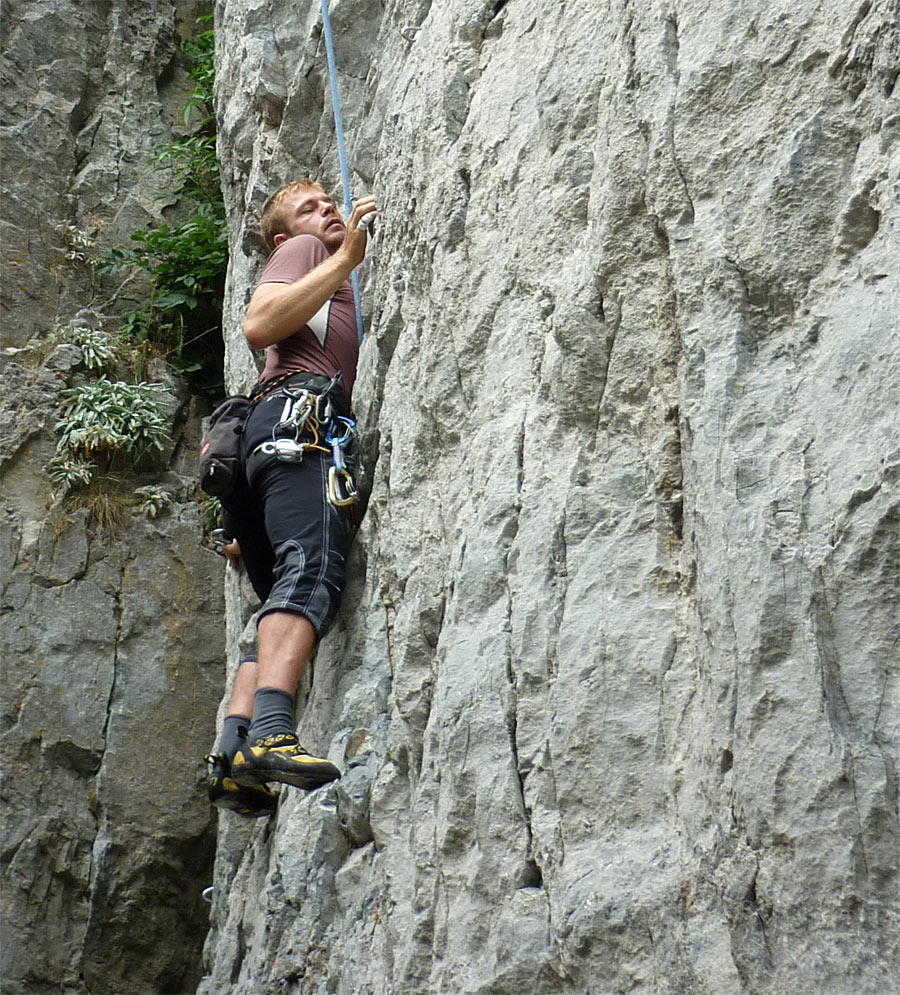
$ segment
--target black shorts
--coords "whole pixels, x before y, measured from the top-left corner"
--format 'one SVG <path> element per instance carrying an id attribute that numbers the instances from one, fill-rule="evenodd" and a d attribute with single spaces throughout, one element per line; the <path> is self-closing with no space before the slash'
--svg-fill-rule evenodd
<path id="1" fill-rule="evenodd" d="M 259 445 L 272 437 L 273 426 L 281 419 L 286 397 L 277 389 L 257 402 L 244 430 L 244 458 L 248 471 L 247 489 L 241 487 L 223 504 L 225 528 L 238 540 L 252 585 L 263 603 L 259 618 L 277 610 L 302 614 L 311 622 L 319 639 L 325 635 L 339 608 L 345 577 L 345 547 L 348 530 L 347 515 L 328 501 L 328 471 L 332 464 L 331 453 L 308 450 L 300 464 L 250 456 Z"/>

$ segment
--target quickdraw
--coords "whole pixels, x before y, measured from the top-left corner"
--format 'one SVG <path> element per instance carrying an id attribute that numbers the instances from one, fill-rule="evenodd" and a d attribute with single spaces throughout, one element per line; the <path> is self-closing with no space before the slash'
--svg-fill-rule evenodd
<path id="1" fill-rule="evenodd" d="M 333 462 L 328 475 L 328 498 L 335 507 L 346 507 L 355 503 L 357 493 L 352 476 L 347 469 L 343 451 L 352 440 L 355 430 L 355 423 L 352 419 L 341 416 L 337 416 L 331 420 L 326 436 L 326 443 L 330 444 Z M 343 429 L 339 435 L 334 433 L 336 425 Z"/>

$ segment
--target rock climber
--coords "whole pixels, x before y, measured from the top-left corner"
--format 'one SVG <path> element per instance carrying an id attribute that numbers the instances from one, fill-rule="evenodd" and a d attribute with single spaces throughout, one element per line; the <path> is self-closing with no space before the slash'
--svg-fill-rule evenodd
<path id="1" fill-rule="evenodd" d="M 333 199 L 314 180 L 302 179 L 284 185 L 264 204 L 260 228 L 269 256 L 250 301 L 242 330 L 250 347 L 267 352 L 264 368 L 250 398 L 254 402 L 243 432 L 244 478 L 234 494 L 223 500 L 223 524 L 236 543 L 225 548 L 230 561 L 239 549 L 253 587 L 263 603 L 257 616 L 257 655 L 241 662 L 207 781 L 211 803 L 249 815 L 265 815 L 273 810 L 277 796 L 266 785 L 276 781 L 310 790 L 341 776 L 337 766 L 304 750 L 295 735 L 294 696 L 311 655 L 336 615 L 344 585 L 344 549 L 354 485 L 344 461 L 353 426 L 350 405 L 359 351 L 350 274 L 365 258 L 369 228 L 378 213 L 373 196 L 356 201 L 345 226 Z"/>

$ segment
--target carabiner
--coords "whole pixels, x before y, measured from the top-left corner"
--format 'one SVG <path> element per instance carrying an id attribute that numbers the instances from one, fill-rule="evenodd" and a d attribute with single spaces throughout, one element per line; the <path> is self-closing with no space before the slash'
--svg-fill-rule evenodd
<path id="1" fill-rule="evenodd" d="M 281 389 L 285 395 L 294 401 L 300 400 L 304 401 L 308 399 L 310 395 L 310 389 L 300 386 L 293 387 L 285 386 Z"/>
<path id="2" fill-rule="evenodd" d="M 329 395 L 325 394 L 316 395 L 315 406 L 315 416 L 321 426 L 330 423 L 333 413 L 333 406 Z"/>
<path id="3" fill-rule="evenodd" d="M 309 416 L 313 410 L 313 405 L 310 400 L 310 395 L 309 391 L 304 390 L 294 403 L 291 412 L 291 423 L 299 430 L 304 426 Z"/>
<path id="4" fill-rule="evenodd" d="M 356 501 L 357 493 L 351 476 L 346 469 L 339 470 L 334 466 L 330 466 L 328 477 L 328 498 L 335 507 L 345 507 L 351 505 Z M 341 482 L 346 496 L 341 497 Z"/>
<path id="5" fill-rule="evenodd" d="M 330 445 L 336 443 L 343 446 L 350 442 L 354 433 L 356 424 L 353 419 L 342 416 L 336 416 L 330 421 L 326 436 L 326 442 Z M 334 426 L 338 423 L 342 423 L 344 427 L 343 435 L 338 436 L 334 434 Z"/>
<path id="6" fill-rule="evenodd" d="M 293 402 L 290 396 L 286 396 L 285 402 L 280 419 L 273 428 L 273 436 L 275 429 L 290 425 L 290 418 Z"/>

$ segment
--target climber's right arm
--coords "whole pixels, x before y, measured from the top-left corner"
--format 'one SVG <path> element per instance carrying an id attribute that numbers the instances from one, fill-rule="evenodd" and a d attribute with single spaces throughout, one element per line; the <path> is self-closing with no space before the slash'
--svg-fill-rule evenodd
<path id="1" fill-rule="evenodd" d="M 261 350 L 287 338 L 300 330 L 336 292 L 365 257 L 368 237 L 367 229 L 357 227 L 364 215 L 376 213 L 373 198 L 367 197 L 357 202 L 352 209 L 343 243 L 329 258 L 324 260 L 294 283 L 263 283 L 257 286 L 251 298 L 243 328 L 246 340 L 253 349 Z"/>
<path id="2" fill-rule="evenodd" d="M 243 327 L 245 338 L 252 349 L 262 349 L 281 341 L 297 332 L 314 316 L 348 278 L 354 266 L 342 248 L 293 284 L 271 283 L 260 284 L 253 293 Z"/>

